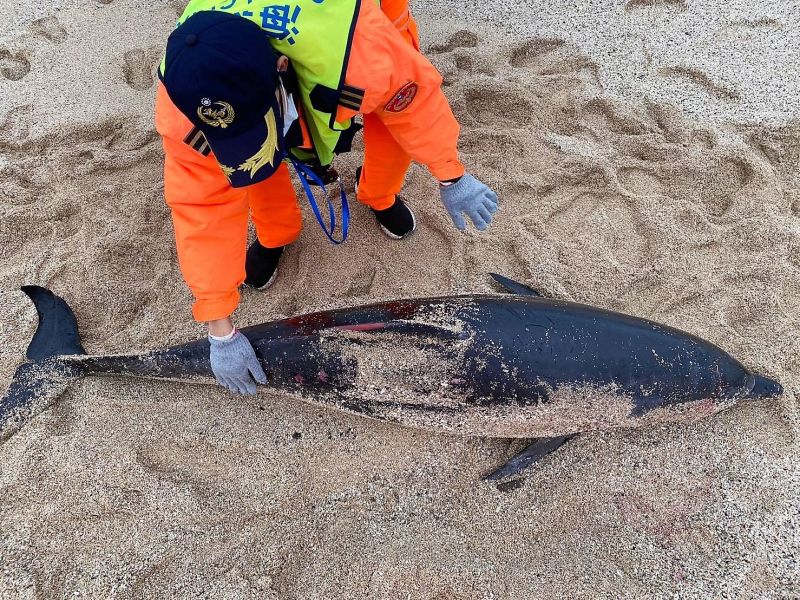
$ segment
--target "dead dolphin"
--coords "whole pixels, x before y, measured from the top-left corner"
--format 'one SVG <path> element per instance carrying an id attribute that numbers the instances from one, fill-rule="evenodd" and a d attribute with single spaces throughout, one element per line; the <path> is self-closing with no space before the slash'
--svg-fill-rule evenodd
<path id="1" fill-rule="evenodd" d="M 268 386 L 306 401 L 403 425 L 473 436 L 538 438 L 533 444 L 488 477 L 493 479 L 514 475 L 579 432 L 687 421 L 715 413 L 743 399 L 777 396 L 783 392 L 779 383 L 751 372 L 717 346 L 691 335 L 650 321 L 571 302 L 544 298 L 522 284 L 493 275 L 512 295 L 472 295 L 401 300 L 308 314 L 241 329 L 252 343 L 269 379 Z M 27 286 L 22 289 L 36 305 L 40 323 L 26 354 L 29 361 L 19 367 L 0 406 L 0 429 L 8 435 L 67 386 L 71 379 L 88 375 L 119 375 L 213 383 L 207 339 L 142 354 L 90 356 L 82 348 L 75 318 L 66 302 L 43 287 Z"/>

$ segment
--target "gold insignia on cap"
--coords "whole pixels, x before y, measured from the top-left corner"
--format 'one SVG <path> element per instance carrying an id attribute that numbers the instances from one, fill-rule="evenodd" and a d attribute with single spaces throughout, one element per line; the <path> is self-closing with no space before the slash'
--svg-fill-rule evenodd
<path id="1" fill-rule="evenodd" d="M 232 123 L 235 117 L 235 112 L 233 108 L 229 103 L 222 101 L 211 102 L 208 98 L 202 98 L 201 105 L 197 109 L 197 115 L 203 122 L 211 126 L 225 128 Z"/>
<path id="2" fill-rule="evenodd" d="M 265 120 L 267 127 L 267 137 L 258 152 L 249 158 L 239 166 L 238 170 L 249 172 L 252 179 L 259 170 L 267 164 L 274 166 L 275 155 L 278 148 L 278 142 L 276 121 L 273 109 L 271 107 L 265 116 Z"/>

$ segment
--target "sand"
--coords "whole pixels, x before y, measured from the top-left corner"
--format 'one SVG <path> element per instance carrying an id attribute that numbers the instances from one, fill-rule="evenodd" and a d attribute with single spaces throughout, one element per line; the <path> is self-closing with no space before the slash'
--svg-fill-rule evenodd
<path id="1" fill-rule="evenodd" d="M 81 380 L 0 448 L 0 596 L 11 598 L 104 597 L 476 599 L 480 598 L 649 597 L 800 598 L 800 415 L 800 122 L 799 9 L 796 2 L 686 2 L 675 0 L 597 0 L 577 2 L 466 3 L 415 1 L 426 51 L 445 76 L 445 90 L 463 127 L 460 151 L 470 170 L 498 189 L 502 208 L 488 234 L 453 230 L 424 168 L 412 167 L 404 194 L 419 214 L 419 232 L 400 244 L 384 238 L 365 209 L 356 205 L 351 240 L 333 251 L 306 210 L 306 232 L 284 258 L 281 278 L 267 294 L 247 292 L 236 318 L 242 326 L 316 309 L 398 297 L 492 290 L 486 271 L 504 272 L 558 298 L 581 301 L 663 322 L 705 337 L 787 387 L 781 400 L 748 403 L 698 423 L 579 436 L 514 483 L 496 486 L 478 480 L 522 447 L 523 442 L 438 435 L 348 416 L 264 392 L 253 400 L 230 396 L 214 387 L 113 378 Z M 35 328 L 35 312 L 17 288 L 26 282 L 47 285 L 66 297 L 75 309 L 86 347 L 95 354 L 157 348 L 203 335 L 189 315 L 190 298 L 177 269 L 169 215 L 161 196 L 161 149 L 152 125 L 153 68 L 182 3 L 121 0 L 85 3 L 24 1 L 0 5 L 0 275 L 0 387 L 6 386 Z M 349 176 L 360 159 L 358 151 L 336 163 Z"/>

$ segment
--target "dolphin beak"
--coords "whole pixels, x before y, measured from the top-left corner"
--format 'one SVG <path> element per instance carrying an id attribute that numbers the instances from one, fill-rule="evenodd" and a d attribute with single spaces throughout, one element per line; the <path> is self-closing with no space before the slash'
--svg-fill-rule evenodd
<path id="1" fill-rule="evenodd" d="M 755 382 L 752 390 L 747 397 L 750 398 L 763 398 L 780 396 L 783 392 L 783 388 L 781 384 L 774 380 L 759 375 L 755 375 Z"/>

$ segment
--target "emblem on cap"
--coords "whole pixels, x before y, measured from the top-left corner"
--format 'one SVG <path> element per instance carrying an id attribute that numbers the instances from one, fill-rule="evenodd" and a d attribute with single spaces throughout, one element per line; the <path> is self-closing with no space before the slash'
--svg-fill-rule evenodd
<path id="1" fill-rule="evenodd" d="M 197 109 L 197 115 L 205 124 L 215 127 L 225 128 L 233 122 L 235 117 L 235 112 L 233 108 L 229 103 L 222 101 L 217 101 L 213 102 L 208 98 L 202 98 L 201 105 Z"/>

